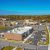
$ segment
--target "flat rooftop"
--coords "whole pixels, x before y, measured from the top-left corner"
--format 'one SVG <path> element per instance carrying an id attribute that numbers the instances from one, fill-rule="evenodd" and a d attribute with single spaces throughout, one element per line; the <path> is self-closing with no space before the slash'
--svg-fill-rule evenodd
<path id="1" fill-rule="evenodd" d="M 25 32 L 29 31 L 29 30 L 33 28 L 29 26 L 23 26 L 25 27 L 21 27 L 15 28 L 9 31 L 6 32 L 10 33 L 11 31 L 11 33 L 22 34 Z"/>

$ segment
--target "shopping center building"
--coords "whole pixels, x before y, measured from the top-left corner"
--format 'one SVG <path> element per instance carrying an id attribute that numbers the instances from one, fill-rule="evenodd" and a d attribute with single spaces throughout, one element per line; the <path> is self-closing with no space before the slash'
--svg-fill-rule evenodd
<path id="1" fill-rule="evenodd" d="M 5 36 L 3 37 L 9 40 L 13 40 L 22 41 L 23 40 L 33 32 L 33 28 L 29 26 L 23 26 L 25 27 L 21 27 L 15 28 L 11 30 L 7 31 L 3 33 L 0 33 Z M 2 37 L 2 36 L 1 35 L 1 37 Z"/>

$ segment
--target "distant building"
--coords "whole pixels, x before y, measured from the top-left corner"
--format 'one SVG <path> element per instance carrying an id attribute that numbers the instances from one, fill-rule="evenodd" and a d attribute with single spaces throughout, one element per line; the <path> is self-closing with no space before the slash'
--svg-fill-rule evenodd
<path id="1" fill-rule="evenodd" d="M 38 23 L 39 22 L 35 21 L 28 19 L 29 20 L 25 20 L 25 24 L 28 25 L 33 25 Z"/>
<path id="2" fill-rule="evenodd" d="M 5 26 L 5 25 L 4 21 L 7 19 L 0 18 L 0 26 Z"/>
<path id="3" fill-rule="evenodd" d="M 0 26 L 9 27 L 15 27 L 18 23 L 18 22 L 5 19 L 6 18 L 0 18 Z"/>

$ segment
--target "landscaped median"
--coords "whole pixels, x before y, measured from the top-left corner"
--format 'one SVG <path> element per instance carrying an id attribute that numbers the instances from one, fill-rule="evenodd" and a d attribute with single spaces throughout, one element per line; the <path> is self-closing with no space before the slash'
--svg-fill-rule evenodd
<path id="1" fill-rule="evenodd" d="M 20 48 L 15 49 L 18 50 L 23 50 L 23 49 L 19 47 Z"/>
<path id="2" fill-rule="evenodd" d="M 3 47 L 2 50 L 12 50 L 16 47 L 10 46 L 5 46 L 7 47 Z M 14 50 L 24 50 L 22 48 L 18 47 Z"/>
<path id="3" fill-rule="evenodd" d="M 46 39 L 47 37 L 46 45 L 50 44 L 49 43 L 49 34 L 47 24 L 46 25 L 46 31 L 47 35 Z"/>
<path id="4" fill-rule="evenodd" d="M 48 28 L 49 36 L 49 45 L 50 43 L 50 30 Z"/>
<path id="5" fill-rule="evenodd" d="M 11 50 L 15 47 L 9 46 L 5 46 L 7 47 L 3 47 L 2 50 Z"/>

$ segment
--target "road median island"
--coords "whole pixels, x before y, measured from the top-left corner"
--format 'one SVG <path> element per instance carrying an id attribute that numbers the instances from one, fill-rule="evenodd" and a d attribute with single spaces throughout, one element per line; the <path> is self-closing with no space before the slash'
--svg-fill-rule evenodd
<path id="1" fill-rule="evenodd" d="M 0 50 L 11 50 L 15 47 L 9 46 L 5 46 L 7 47 L 4 47 Z"/>

